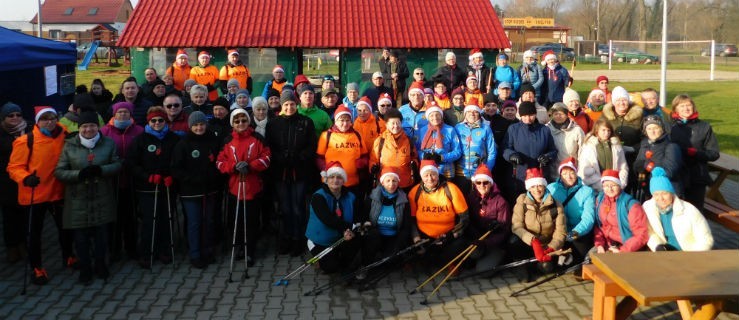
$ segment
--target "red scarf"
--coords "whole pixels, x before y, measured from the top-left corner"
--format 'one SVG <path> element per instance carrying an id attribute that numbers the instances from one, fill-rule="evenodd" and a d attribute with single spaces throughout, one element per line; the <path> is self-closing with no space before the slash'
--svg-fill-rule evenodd
<path id="1" fill-rule="evenodd" d="M 435 126 L 428 123 L 428 130 L 425 135 L 422 141 L 421 148 L 424 149 L 428 149 L 432 144 L 435 149 L 443 149 L 443 137 L 440 130 L 441 126 Z"/>

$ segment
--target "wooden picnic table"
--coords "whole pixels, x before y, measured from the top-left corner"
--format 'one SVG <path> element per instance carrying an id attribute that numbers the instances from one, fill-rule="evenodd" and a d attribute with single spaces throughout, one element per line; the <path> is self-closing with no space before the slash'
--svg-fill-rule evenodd
<path id="1" fill-rule="evenodd" d="M 613 253 L 595 254 L 591 255 L 593 265 L 584 267 L 584 277 L 595 281 L 593 304 L 594 308 L 593 319 L 615 319 L 617 307 L 615 303 L 615 296 L 631 296 L 639 305 L 646 306 L 653 302 L 668 301 L 677 301 L 683 319 L 714 319 L 720 311 L 724 299 L 739 296 L 739 250 L 711 250 L 713 251 L 691 252 L 681 251 Z M 691 302 L 699 307 L 693 312 Z"/>
<path id="2" fill-rule="evenodd" d="M 721 154 L 721 156 L 718 160 L 708 163 L 709 171 L 718 173 L 714 181 L 709 187 L 706 194 L 706 198 L 716 201 L 724 205 L 730 205 L 726 200 L 720 189 L 721 186 L 728 177 L 732 175 L 739 175 L 739 160 L 732 156 L 725 154 Z"/>

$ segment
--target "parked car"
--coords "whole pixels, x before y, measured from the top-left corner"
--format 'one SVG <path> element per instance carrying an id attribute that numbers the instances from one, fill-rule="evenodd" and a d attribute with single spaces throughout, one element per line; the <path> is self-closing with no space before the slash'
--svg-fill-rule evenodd
<path id="1" fill-rule="evenodd" d="M 531 47 L 530 49 L 540 61 L 544 59 L 542 56 L 545 52 L 550 51 L 554 52 L 558 56 L 560 60 L 565 61 L 572 61 L 575 57 L 575 52 L 573 48 L 567 48 L 564 44 L 558 43 L 546 43 L 541 45 Z"/>
<path id="2" fill-rule="evenodd" d="M 608 56 L 609 52 L 609 45 L 607 44 L 598 44 L 597 51 L 598 49 L 598 55 L 601 56 Z"/>
<path id="3" fill-rule="evenodd" d="M 736 57 L 738 52 L 736 44 L 715 44 L 715 54 L 722 57 L 727 56 Z M 709 56 L 711 51 L 710 46 L 705 48 L 701 49 L 701 56 Z"/>
<path id="4" fill-rule="evenodd" d="M 624 48 L 613 53 L 613 58 L 620 62 L 630 62 L 635 60 L 639 63 L 655 63 L 659 61 L 659 57 L 633 48 Z"/>

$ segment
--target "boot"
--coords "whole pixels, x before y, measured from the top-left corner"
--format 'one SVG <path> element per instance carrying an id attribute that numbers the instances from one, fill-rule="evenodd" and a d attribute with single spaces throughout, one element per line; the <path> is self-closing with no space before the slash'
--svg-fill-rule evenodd
<path id="1" fill-rule="evenodd" d="M 14 263 L 19 261 L 22 259 L 22 255 L 21 250 L 18 246 L 8 246 L 7 249 L 6 253 L 7 255 L 6 259 L 8 263 Z"/>
<path id="2" fill-rule="evenodd" d="M 83 285 L 87 286 L 91 284 L 93 279 L 92 276 L 92 268 L 89 266 L 81 266 L 80 269 L 79 279 L 78 282 Z"/>
<path id="3" fill-rule="evenodd" d="M 303 254 L 305 250 L 305 242 L 299 239 L 295 240 L 293 240 L 291 254 L 292 257 L 297 257 Z"/>
<path id="4" fill-rule="evenodd" d="M 107 280 L 110 274 L 104 259 L 96 259 L 95 266 L 95 273 L 98 278 L 102 279 L 107 282 Z"/>
<path id="5" fill-rule="evenodd" d="M 278 245 L 278 254 L 283 255 L 289 254 L 291 251 L 292 241 L 288 238 L 280 238 Z"/>

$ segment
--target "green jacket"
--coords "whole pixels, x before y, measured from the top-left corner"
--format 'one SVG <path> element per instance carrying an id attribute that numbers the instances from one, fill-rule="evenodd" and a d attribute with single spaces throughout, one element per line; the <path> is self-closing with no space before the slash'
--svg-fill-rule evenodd
<path id="1" fill-rule="evenodd" d="M 326 112 L 314 106 L 310 108 L 304 108 L 298 105 L 297 109 L 298 113 L 309 118 L 313 121 L 316 137 L 320 137 L 321 133 L 331 128 L 333 124 L 332 120 Z"/>
<path id="2" fill-rule="evenodd" d="M 63 217 L 63 228 L 68 229 L 74 229 L 98 226 L 109 223 L 114 221 L 116 216 L 116 192 L 113 186 L 113 180 L 122 167 L 121 163 L 116 153 L 116 145 L 112 139 L 102 136 L 93 149 L 88 149 L 81 144 L 79 134 L 72 137 L 67 138 L 55 170 L 55 175 L 65 186 L 65 198 Z M 92 164 L 101 166 L 101 176 L 87 181 L 79 181 L 79 171 L 88 166 L 91 157 Z"/>

